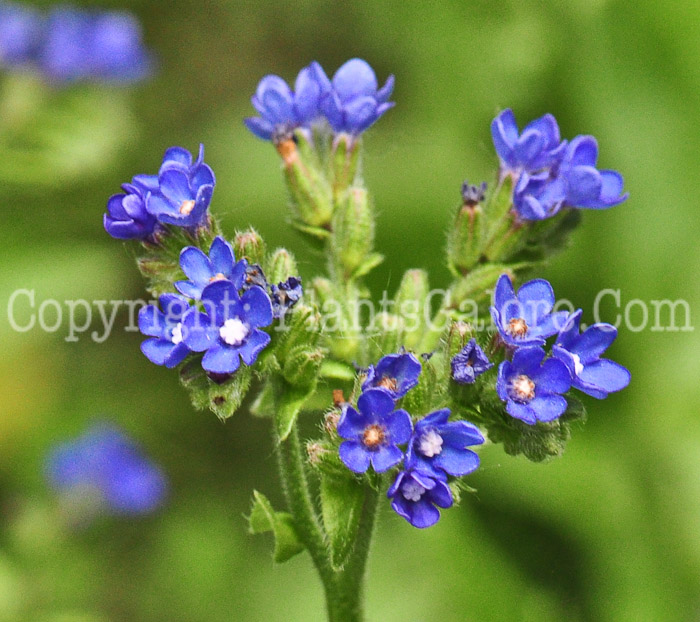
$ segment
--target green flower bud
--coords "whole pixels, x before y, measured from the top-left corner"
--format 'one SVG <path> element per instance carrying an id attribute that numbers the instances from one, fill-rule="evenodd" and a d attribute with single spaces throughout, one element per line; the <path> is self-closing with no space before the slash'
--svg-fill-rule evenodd
<path id="1" fill-rule="evenodd" d="M 455 276 L 464 275 L 478 262 L 481 256 L 486 224 L 481 205 L 486 187 L 485 182 L 479 186 L 473 186 L 465 182 L 462 188 L 463 203 L 457 214 L 454 224 L 448 236 L 447 252 L 448 256 L 448 267 Z"/>
<path id="2" fill-rule="evenodd" d="M 377 360 L 385 354 L 394 353 L 398 351 L 403 344 L 405 323 L 403 319 L 397 315 L 385 312 L 382 312 L 377 314 L 370 328 L 371 333 L 374 335 L 371 340 L 370 345 L 371 350 L 370 355 L 373 360 Z"/>
<path id="3" fill-rule="evenodd" d="M 474 327 L 470 324 L 460 320 L 452 323 L 449 329 L 447 340 L 447 348 L 446 353 L 447 357 L 450 361 L 475 335 Z"/>
<path id="4" fill-rule="evenodd" d="M 430 310 L 428 304 L 429 287 L 428 276 L 425 271 L 416 269 L 405 272 L 395 297 L 394 312 L 404 320 L 404 341 L 402 345 L 409 349 L 415 348 L 420 341 L 429 321 Z"/>
<path id="5" fill-rule="evenodd" d="M 266 270 L 268 281 L 272 284 L 276 284 L 286 280 L 291 276 L 298 276 L 298 269 L 296 261 L 291 252 L 284 248 L 277 248 L 270 256 L 268 261 Z"/>
<path id="6" fill-rule="evenodd" d="M 340 134 L 334 139 L 331 158 L 333 183 L 333 197 L 336 202 L 342 197 L 345 191 L 354 183 L 356 176 L 360 157 L 361 143 L 359 139 L 346 134 Z"/>
<path id="7" fill-rule="evenodd" d="M 279 140 L 276 145 L 277 150 L 281 157 L 288 189 L 293 207 L 298 217 L 304 225 L 317 228 L 327 228 L 330 224 L 332 212 L 332 195 L 331 188 L 316 162 L 316 158 L 304 159 L 303 154 L 309 154 L 303 133 L 297 132 L 296 139 L 290 135 Z M 305 145 L 301 149 L 297 147 L 297 143 Z"/>
<path id="8" fill-rule="evenodd" d="M 372 206 L 366 189 L 359 187 L 352 187 L 344 195 L 334 214 L 333 223 L 332 251 L 336 270 L 346 279 L 353 277 L 368 259 L 372 250 L 374 239 L 374 218 Z"/>
<path id="9" fill-rule="evenodd" d="M 254 228 L 250 228 L 244 231 L 237 231 L 233 240 L 233 245 L 236 261 L 243 258 L 247 259 L 249 263 L 254 264 L 262 265 L 266 251 L 266 246 L 260 234 Z"/>
<path id="10" fill-rule="evenodd" d="M 310 349 L 308 346 L 302 344 L 294 347 L 286 354 L 284 366 L 282 372 L 285 379 L 289 384 L 295 387 L 305 388 L 313 386 L 317 380 L 319 369 L 324 357 L 324 352 L 319 348 Z"/>

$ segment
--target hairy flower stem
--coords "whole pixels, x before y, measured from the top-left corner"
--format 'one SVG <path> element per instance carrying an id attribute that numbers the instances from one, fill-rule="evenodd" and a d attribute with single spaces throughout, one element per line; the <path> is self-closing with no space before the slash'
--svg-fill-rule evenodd
<path id="1" fill-rule="evenodd" d="M 366 566 L 375 519 L 378 496 L 377 492 L 368 488 L 353 552 L 342 570 L 336 571 L 332 569 L 325 533 L 312 499 L 306 472 L 306 468 L 296 424 L 295 423 L 288 438 L 279 442 L 278 461 L 281 479 L 289 509 L 293 516 L 298 535 L 307 549 L 323 583 L 329 622 L 361 622 L 363 618 L 363 588 Z"/>

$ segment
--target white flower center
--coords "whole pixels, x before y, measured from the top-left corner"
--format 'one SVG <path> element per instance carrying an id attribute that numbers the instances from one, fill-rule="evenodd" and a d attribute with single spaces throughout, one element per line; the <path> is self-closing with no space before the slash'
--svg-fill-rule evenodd
<path id="1" fill-rule="evenodd" d="M 224 324 L 220 327 L 219 332 L 221 339 L 227 344 L 233 346 L 237 346 L 241 344 L 248 334 L 249 330 L 241 320 L 236 318 L 226 320 Z"/>
<path id="2" fill-rule="evenodd" d="M 434 430 L 430 429 L 421 436 L 419 440 L 419 451 L 428 458 L 431 458 L 441 453 L 442 449 L 443 441 L 442 437 Z"/>
<path id="3" fill-rule="evenodd" d="M 180 322 L 172 329 L 171 334 L 171 342 L 175 345 L 179 345 L 183 340 L 182 327 L 182 323 Z"/>
<path id="4" fill-rule="evenodd" d="M 584 368 L 584 365 L 581 363 L 579 355 L 575 354 L 572 354 L 573 360 L 574 358 L 575 373 L 577 376 L 580 375 Z"/>
<path id="5" fill-rule="evenodd" d="M 410 501 L 415 502 L 419 501 L 426 489 L 422 486 L 413 480 L 409 480 L 409 481 L 402 485 L 402 494 L 404 498 Z"/>
<path id="6" fill-rule="evenodd" d="M 513 379 L 511 385 L 515 398 L 521 401 L 529 401 L 535 397 L 535 383 L 526 375 L 522 374 Z"/>

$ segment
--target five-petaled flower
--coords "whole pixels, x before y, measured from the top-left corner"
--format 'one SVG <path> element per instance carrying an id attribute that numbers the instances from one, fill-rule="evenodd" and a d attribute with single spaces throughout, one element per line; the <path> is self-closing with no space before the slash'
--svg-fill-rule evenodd
<path id="1" fill-rule="evenodd" d="M 204 288 L 211 283 L 218 280 L 230 280 L 238 291 L 243 285 L 248 264 L 245 259 L 236 262 L 232 246 L 223 237 L 217 236 L 212 242 L 208 256 L 200 249 L 192 246 L 184 248 L 180 254 L 180 266 L 189 280 L 176 281 L 174 285 L 183 295 L 196 300 L 200 299 Z"/>
<path id="2" fill-rule="evenodd" d="M 131 184 L 122 184 L 123 193 L 112 195 L 109 199 L 107 205 L 107 212 L 104 216 L 103 221 L 105 230 L 113 237 L 119 239 L 146 239 L 154 232 L 157 220 L 147 209 L 148 197 L 150 193 L 139 186 Z"/>
<path id="3" fill-rule="evenodd" d="M 412 426 L 409 414 L 404 409 L 394 410 L 394 400 L 386 391 L 379 389 L 369 389 L 358 398 L 358 411 L 350 405 L 346 405 L 337 427 L 338 435 L 345 440 L 340 446 L 339 451 L 341 460 L 351 470 L 358 473 L 365 472 L 371 463 L 376 472 L 383 472 L 399 463 L 404 458 L 404 452 L 397 446 L 407 443 L 411 437 Z"/>
<path id="4" fill-rule="evenodd" d="M 394 511 L 405 519 L 413 526 L 419 528 L 426 528 L 435 524 L 440 519 L 440 513 L 436 506 L 447 509 L 453 505 L 453 498 L 450 488 L 443 480 L 429 473 L 409 470 L 400 472 L 387 492 L 387 497 L 392 499 L 391 506 Z"/>
<path id="5" fill-rule="evenodd" d="M 367 129 L 387 111 L 394 106 L 394 102 L 388 102 L 394 87 L 394 76 L 390 75 L 383 87 L 379 88 L 375 72 L 365 60 L 355 58 L 348 61 L 337 70 L 331 81 L 323 73 L 321 80 L 325 94 L 322 100 L 321 107 L 330 125 L 335 132 L 343 132 L 353 135 L 358 135 Z"/>
<path id="6" fill-rule="evenodd" d="M 490 309 L 493 320 L 503 341 L 508 345 L 513 347 L 537 345 L 543 345 L 547 337 L 553 336 L 562 328 L 568 317 L 568 312 L 552 312 L 555 302 L 555 298 L 551 285 L 544 279 L 531 280 L 520 287 L 516 296 L 509 276 L 504 274 L 499 277 L 494 293 L 494 305 Z"/>
<path id="7" fill-rule="evenodd" d="M 99 505 L 116 514 L 145 514 L 153 511 L 163 502 L 167 491 L 167 483 L 163 472 L 145 456 L 137 445 L 121 430 L 109 424 L 95 424 L 77 439 L 63 443 L 53 448 L 47 459 L 46 471 L 50 484 L 60 493 L 75 502 L 74 494 L 84 497 L 83 501 L 96 500 Z"/>
<path id="8" fill-rule="evenodd" d="M 376 366 L 370 365 L 366 373 L 366 377 L 362 385 L 363 390 L 379 388 L 385 391 L 395 400 L 403 396 L 412 388 L 418 384 L 418 378 L 421 371 L 421 364 L 412 353 L 403 352 L 403 353 L 386 355 L 378 362 Z"/>
<path id="9" fill-rule="evenodd" d="M 190 309 L 189 302 L 184 298 L 176 294 L 164 294 L 159 299 L 161 310 L 153 305 L 143 307 L 139 313 L 139 329 L 145 335 L 151 337 L 141 344 L 141 350 L 148 359 L 158 365 L 163 365 L 169 368 L 175 367 L 189 354 L 190 350 L 184 342 L 183 317 Z"/>
<path id="10" fill-rule="evenodd" d="M 308 127 L 320 117 L 319 105 L 326 91 L 328 80 L 318 62 L 314 62 L 300 71 L 296 79 L 293 91 L 281 77 L 274 75 L 265 76 L 259 83 L 255 94 L 250 100 L 260 116 L 245 119 L 245 124 L 252 133 L 264 140 L 272 140 L 276 133 L 291 131 L 298 127 Z"/>
<path id="11" fill-rule="evenodd" d="M 490 369 L 493 365 L 474 339 L 470 339 L 470 341 L 453 357 L 451 362 L 452 378 L 457 382 L 461 384 L 473 384 L 478 376 Z"/>
<path id="12" fill-rule="evenodd" d="M 158 175 L 138 175 L 133 178 L 133 184 L 138 185 L 151 193 L 147 203 L 147 210 L 163 223 L 184 227 L 195 227 L 203 221 L 213 193 L 215 178 L 213 171 L 204 161 L 204 148 L 201 144 L 198 157 L 193 163 L 190 152 L 180 147 L 173 147 L 166 150 Z"/>
<path id="13" fill-rule="evenodd" d="M 428 473 L 440 479 L 446 479 L 446 474 L 458 477 L 466 475 L 477 469 L 479 465 L 479 457 L 469 446 L 478 445 L 484 443 L 484 438 L 476 426 L 466 421 L 448 421 L 451 409 L 441 409 L 430 414 L 416 422 L 408 448 L 406 468 Z"/>
<path id="14" fill-rule="evenodd" d="M 546 114 L 530 123 L 519 133 L 514 114 L 509 108 L 499 114 L 493 121 L 491 126 L 493 142 L 501 162 L 502 172 L 509 172 L 517 175 L 523 171 L 536 172 L 551 166 L 560 160 L 566 147 L 566 141 L 561 141 L 558 124 L 552 114 Z"/>
<path id="15" fill-rule="evenodd" d="M 506 402 L 506 410 L 512 416 L 532 426 L 539 421 L 548 422 L 560 417 L 567 410 L 567 400 L 561 395 L 571 388 L 571 375 L 565 364 L 555 357 L 544 360 L 545 354 L 544 349 L 537 347 L 524 347 L 516 350 L 512 361 L 503 361 L 498 369 L 497 392 L 501 400 Z"/>
<path id="16" fill-rule="evenodd" d="M 226 279 L 213 282 L 203 289 L 201 300 L 206 312 L 201 312 L 193 307 L 183 320 L 186 345 L 195 352 L 205 352 L 202 361 L 202 366 L 206 371 L 216 374 L 231 374 L 239 368 L 241 359 L 248 365 L 252 365 L 259 354 L 270 342 L 270 335 L 259 329 L 272 323 L 272 310 L 269 296 L 264 290 L 256 286 L 249 288 L 240 297 L 235 285 Z"/>
<path id="17" fill-rule="evenodd" d="M 617 329 L 610 324 L 600 323 L 588 327 L 583 333 L 579 334 L 580 319 L 582 313 L 579 309 L 570 318 L 561 331 L 552 350 L 554 356 L 565 363 L 572 375 L 572 386 L 587 394 L 599 399 L 605 398 L 609 393 L 618 391 L 626 387 L 630 381 L 630 373 L 626 368 L 613 361 L 599 357 L 610 346 L 617 336 Z"/>

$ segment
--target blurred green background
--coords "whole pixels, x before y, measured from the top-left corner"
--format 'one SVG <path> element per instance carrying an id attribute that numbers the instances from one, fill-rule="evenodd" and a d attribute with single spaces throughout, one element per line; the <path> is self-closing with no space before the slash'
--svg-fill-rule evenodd
<path id="1" fill-rule="evenodd" d="M 488 126 L 496 111 L 511 106 L 522 124 L 548 111 L 558 118 L 564 137 L 593 133 L 601 145 L 601 166 L 621 170 L 632 197 L 608 212 L 588 212 L 570 247 L 544 271 L 558 295 L 575 301 L 589 322 L 598 290 L 619 287 L 622 301 L 686 298 L 698 323 L 700 256 L 696 173 L 700 165 L 700 5 L 693 1 L 456 1 L 439 3 L 274 1 L 122 1 L 99 5 L 130 8 L 143 20 L 147 42 L 160 57 L 155 79 L 127 91 L 78 88 L 55 121 L 72 142 L 57 158 L 75 163 L 59 175 L 47 159 L 43 182 L 25 183 L 19 161 L 3 157 L 0 294 L 0 622 L 194 622 L 322 620 L 322 592 L 305 555 L 273 568 L 268 538 L 247 536 L 244 517 L 254 487 L 281 505 L 267 423 L 241 412 L 223 426 L 212 414 L 194 412 L 174 373 L 149 363 L 139 351 L 140 335 L 118 331 L 102 345 L 84 337 L 67 344 L 65 326 L 55 333 L 11 331 L 5 309 L 16 287 L 35 289 L 37 299 L 116 299 L 145 297 L 130 251 L 104 233 L 101 219 L 107 197 L 135 173 L 156 171 L 163 149 L 176 143 L 194 150 L 201 140 L 218 180 L 213 206 L 228 232 L 254 223 L 272 247 L 285 244 L 299 255 L 306 278 L 320 270 L 320 261 L 285 223 L 285 193 L 275 150 L 246 132 L 241 120 L 253 112 L 248 100 L 261 76 L 272 71 L 292 81 L 299 68 L 317 58 L 330 73 L 353 55 L 368 59 L 381 79 L 396 74 L 395 108 L 366 135 L 365 175 L 379 212 L 377 247 L 388 257 L 370 282 L 375 292 L 396 286 L 406 267 L 429 268 L 435 287 L 449 283 L 442 252 L 445 230 L 459 201 L 460 182 L 490 180 L 496 163 Z M 632 370 L 631 387 L 601 403 L 589 398 L 589 422 L 574 435 L 563 458 L 542 465 L 508 457 L 496 445 L 482 451 L 482 468 L 468 480 L 478 491 L 426 532 L 415 530 L 384 507 L 371 559 L 367 598 L 369 621 L 671 621 L 700 620 L 700 370 L 698 332 L 650 331 L 622 330 L 609 355 Z M 142 442 L 171 478 L 169 504 L 154 516 L 134 521 L 105 519 L 70 533 L 55 518 L 55 502 L 43 479 L 42 460 L 53 443 L 78 434 L 96 417 L 111 417 Z M 604 319 L 612 321 L 616 312 L 608 297 Z"/>

